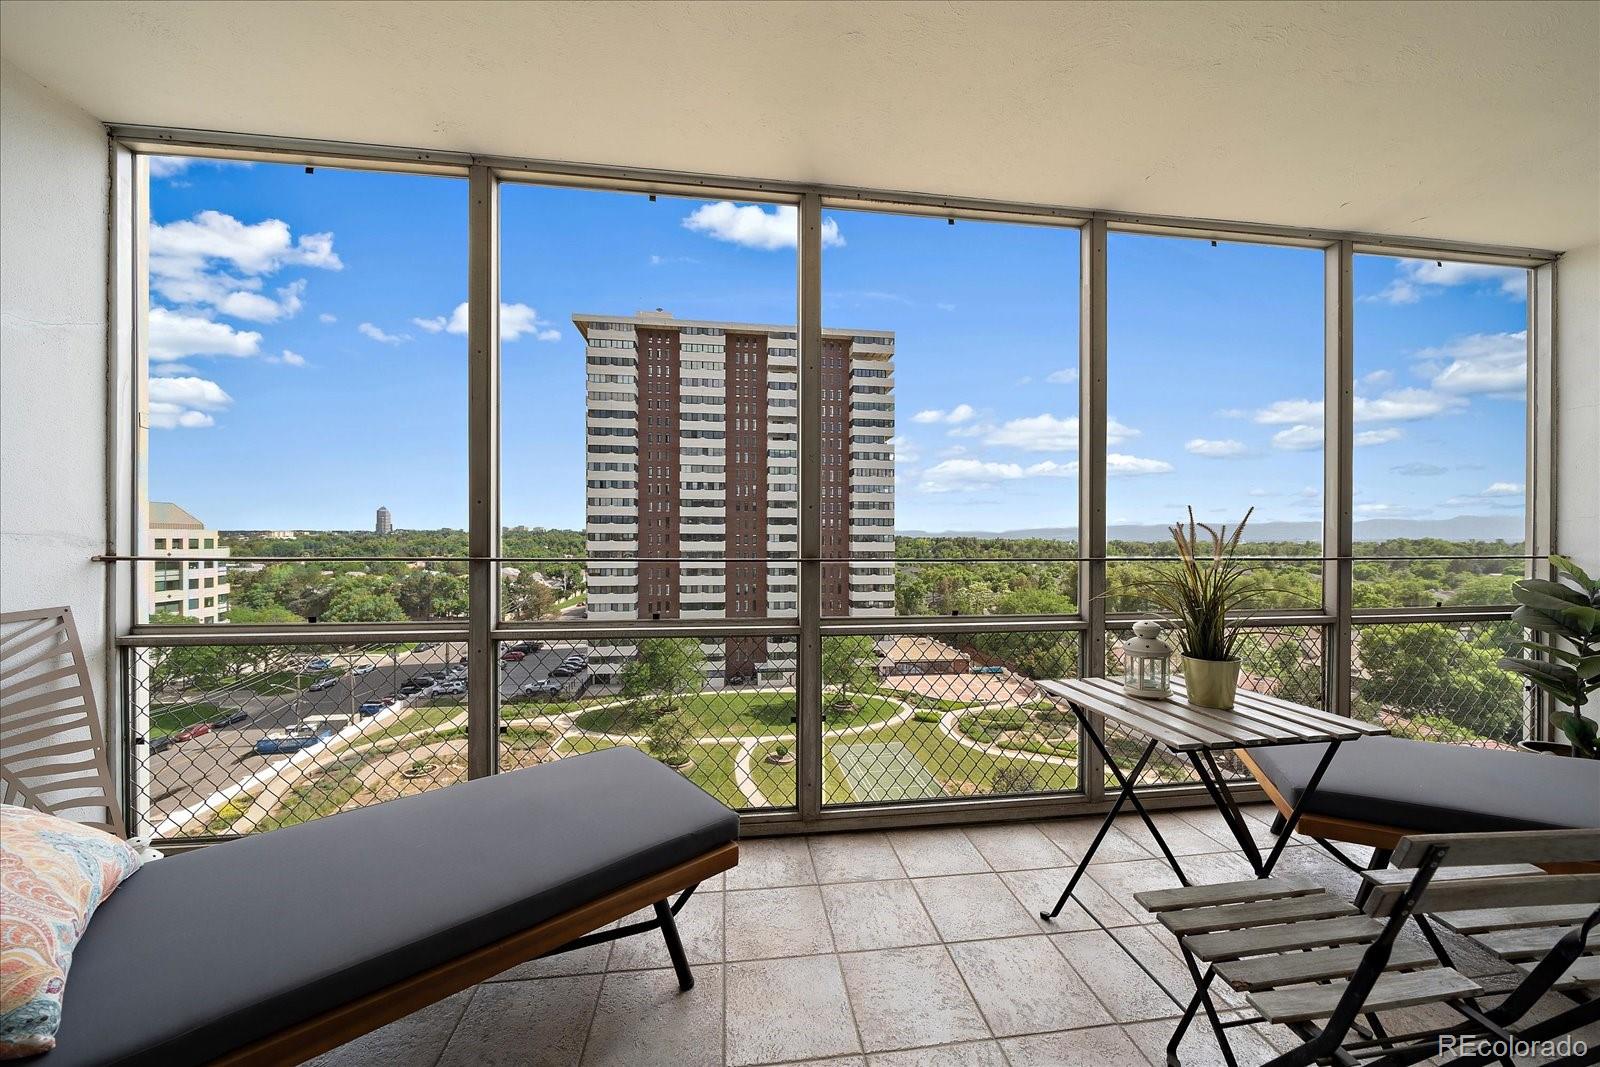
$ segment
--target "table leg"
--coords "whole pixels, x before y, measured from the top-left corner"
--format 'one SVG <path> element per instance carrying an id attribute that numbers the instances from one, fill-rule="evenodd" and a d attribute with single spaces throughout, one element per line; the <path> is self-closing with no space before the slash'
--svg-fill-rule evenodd
<path id="1" fill-rule="evenodd" d="M 1094 730 L 1088 716 L 1075 705 L 1070 705 L 1079 719 L 1084 731 L 1096 748 L 1107 766 L 1153 837 L 1169 865 L 1184 887 L 1190 884 L 1185 874 L 1144 805 L 1132 787 L 1157 744 L 1153 739 L 1132 774 L 1125 778 L 1103 741 Z"/>
<path id="2" fill-rule="evenodd" d="M 1304 788 L 1286 820 L 1284 828 L 1262 868 L 1260 876 L 1268 876 L 1294 832 L 1307 801 L 1313 796 L 1324 774 L 1331 763 L 1342 742 L 1338 740 L 1334 740 L 1329 743 L 1324 755 Z"/>
<path id="3" fill-rule="evenodd" d="M 1147 746 L 1134 766 L 1129 776 L 1125 779 L 1117 772 L 1118 780 L 1122 788 L 1092 841 L 1077 865 L 1065 889 L 1052 910 L 1048 912 L 1040 912 L 1040 918 L 1050 921 L 1057 917 L 1069 899 L 1105 836 L 1111 827 L 1125 800 L 1131 797 L 1134 785 L 1157 745 L 1153 739 Z M 1085 731 L 1093 738 L 1093 733 L 1085 721 Z M 1108 765 L 1114 766 L 1107 757 Z"/>
<path id="4" fill-rule="evenodd" d="M 1210 750 L 1190 752 L 1190 760 L 1198 776 L 1258 877 L 1264 876 L 1265 872 L 1259 848 L 1252 835 L 1246 818 L 1239 810 L 1223 779 L 1220 768 Z"/>

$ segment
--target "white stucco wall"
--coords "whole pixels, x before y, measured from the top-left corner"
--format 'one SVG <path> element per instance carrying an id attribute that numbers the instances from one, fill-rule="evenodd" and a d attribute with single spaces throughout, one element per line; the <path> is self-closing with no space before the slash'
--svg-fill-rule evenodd
<path id="1" fill-rule="evenodd" d="M 0 610 L 69 605 L 74 611 L 102 708 L 107 646 L 104 569 L 89 558 L 106 546 L 105 464 L 106 288 L 108 165 L 107 139 L 100 124 L 10 64 L 0 63 L 0 344 L 0 542 Z"/>
<path id="2" fill-rule="evenodd" d="M 1565 253 L 1558 265 L 1556 328 L 1557 351 L 1555 539 L 1558 550 L 1573 557 L 1592 574 L 1600 574 L 1600 244 L 1593 244 Z"/>

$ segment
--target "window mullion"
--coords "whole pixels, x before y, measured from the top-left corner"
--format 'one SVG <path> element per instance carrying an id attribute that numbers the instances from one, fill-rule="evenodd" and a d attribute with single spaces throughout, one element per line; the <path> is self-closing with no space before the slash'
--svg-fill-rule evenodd
<path id="1" fill-rule="evenodd" d="M 1323 533 L 1323 610 L 1335 620 L 1325 632 L 1326 708 L 1336 714 L 1351 714 L 1352 661 L 1353 443 L 1354 364 L 1353 341 L 1353 243 L 1339 240 L 1325 250 L 1324 454 Z"/>
<path id="2" fill-rule="evenodd" d="M 800 633 L 797 649 L 796 679 L 797 803 L 803 820 L 810 821 L 820 816 L 824 778 L 822 742 L 821 593 L 821 421 L 820 394 L 822 343 L 821 300 L 822 249 L 821 198 L 811 192 L 801 199 L 799 211 L 799 250 L 797 332 L 800 351 L 798 372 L 799 432 L 799 512 L 797 590 Z"/>
<path id="3" fill-rule="evenodd" d="M 499 487 L 499 183 L 490 167 L 474 166 L 470 171 L 468 299 L 469 379 L 468 459 L 469 477 L 469 579 L 468 762 L 470 778 L 484 777 L 497 771 L 499 666 L 492 634 L 498 619 L 498 564 L 494 558 L 500 556 Z"/>

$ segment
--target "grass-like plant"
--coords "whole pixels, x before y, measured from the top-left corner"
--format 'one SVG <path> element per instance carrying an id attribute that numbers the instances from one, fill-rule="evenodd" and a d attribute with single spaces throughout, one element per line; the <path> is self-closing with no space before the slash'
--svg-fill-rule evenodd
<path id="1" fill-rule="evenodd" d="M 1250 569 L 1234 556 L 1253 509 L 1248 510 L 1230 534 L 1227 524 L 1218 527 L 1196 522 L 1190 506 L 1187 521 L 1170 527 L 1180 561 L 1163 568 L 1159 579 L 1141 585 L 1138 589 L 1170 618 L 1181 639 L 1181 654 L 1198 660 L 1227 661 L 1236 659 L 1236 648 L 1246 616 L 1236 614 L 1261 591 L 1250 583 Z M 1201 544 L 1201 531 L 1209 540 L 1209 551 Z"/>

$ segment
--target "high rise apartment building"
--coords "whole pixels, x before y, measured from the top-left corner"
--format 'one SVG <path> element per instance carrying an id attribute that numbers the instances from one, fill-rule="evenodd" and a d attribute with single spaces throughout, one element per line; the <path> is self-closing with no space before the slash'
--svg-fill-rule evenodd
<path id="1" fill-rule="evenodd" d="M 379 536 L 389 535 L 393 530 L 392 516 L 390 511 L 387 507 L 381 506 L 376 510 L 375 525 L 375 533 Z"/>
<path id="2" fill-rule="evenodd" d="M 190 557 L 143 562 L 145 600 L 149 613 L 179 615 L 208 623 L 224 621 L 228 610 L 230 594 L 226 560 L 231 550 L 222 546 L 218 531 L 207 528 L 200 519 L 173 503 L 150 501 L 146 553 L 155 556 Z"/>
<path id="3" fill-rule="evenodd" d="M 597 620 L 793 617 L 797 611 L 799 394 L 796 332 L 792 326 L 681 320 L 659 311 L 628 316 L 575 314 L 573 321 L 587 343 L 586 484 L 588 611 Z M 885 331 L 825 330 L 821 374 L 821 542 L 822 568 L 822 608 L 824 615 L 887 616 L 894 613 L 893 334 Z M 714 667 L 735 680 L 784 671 L 793 656 L 790 643 L 743 638 L 705 647 Z M 606 673 L 605 650 L 596 649 L 596 675 Z"/>

